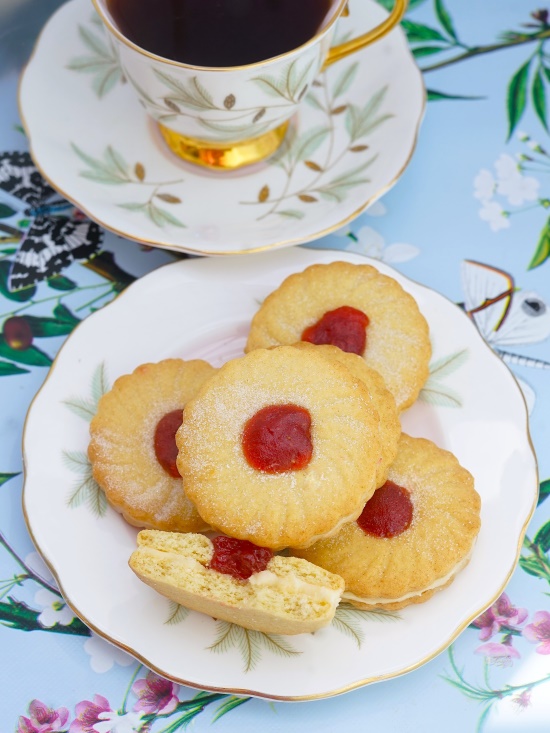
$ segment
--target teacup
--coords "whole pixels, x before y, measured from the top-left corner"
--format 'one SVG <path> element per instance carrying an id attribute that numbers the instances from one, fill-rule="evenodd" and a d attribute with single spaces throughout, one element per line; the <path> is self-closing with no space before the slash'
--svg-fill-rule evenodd
<path id="1" fill-rule="evenodd" d="M 336 23 L 339 17 L 347 13 L 347 0 L 332 0 L 327 15 L 315 35 L 298 47 L 274 57 L 240 66 L 198 66 L 162 57 L 139 46 L 122 33 L 109 9 L 108 0 L 92 0 L 105 26 L 127 81 L 132 86 L 145 110 L 157 123 L 164 139 L 171 150 L 183 159 L 212 169 L 229 170 L 261 161 L 275 152 L 283 140 L 290 121 L 321 69 L 349 55 L 386 35 L 403 17 L 409 0 L 396 0 L 392 11 L 384 21 L 364 34 L 339 45 L 331 46 Z"/>

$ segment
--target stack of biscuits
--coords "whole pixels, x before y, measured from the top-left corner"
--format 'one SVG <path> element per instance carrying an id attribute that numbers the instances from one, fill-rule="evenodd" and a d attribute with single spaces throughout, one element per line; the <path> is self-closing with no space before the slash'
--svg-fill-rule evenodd
<path id="1" fill-rule="evenodd" d="M 140 579 L 160 593 L 189 608 L 266 633 L 294 634 L 315 631 L 331 621 L 341 600 L 361 608 L 397 609 L 424 601 L 451 582 L 468 561 L 480 526 L 480 500 L 471 475 L 452 454 L 427 440 L 402 434 L 399 414 L 415 402 L 429 374 L 431 351 L 428 325 L 413 297 L 396 281 L 370 266 L 336 262 L 291 275 L 266 298 L 253 318 L 244 355 L 216 369 L 203 361 L 174 359 L 139 366 L 132 374 L 122 376 L 101 400 L 91 426 L 89 453 L 95 478 L 112 506 L 131 524 L 141 528 L 129 565 Z"/>

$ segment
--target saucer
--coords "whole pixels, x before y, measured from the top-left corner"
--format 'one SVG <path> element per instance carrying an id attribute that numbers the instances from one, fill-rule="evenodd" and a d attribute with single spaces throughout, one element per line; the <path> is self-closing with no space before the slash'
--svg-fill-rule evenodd
<path id="1" fill-rule="evenodd" d="M 422 77 L 408 48 L 404 33 L 399 27 L 373 45 L 329 67 L 315 81 L 294 118 L 281 148 L 269 161 L 233 173 L 213 172 L 182 162 L 167 149 L 154 122 L 148 118 L 122 73 L 101 24 L 87 0 L 71 0 L 57 11 L 44 28 L 21 79 L 19 93 L 20 115 L 30 141 L 32 157 L 46 179 L 77 207 L 108 230 L 146 244 L 197 254 L 241 254 L 312 241 L 342 226 L 361 213 L 397 181 L 412 156 L 425 106 L 425 90 Z M 380 22 L 386 12 L 372 0 L 350 0 L 350 15 L 339 20 L 334 43 L 339 43 Z"/>

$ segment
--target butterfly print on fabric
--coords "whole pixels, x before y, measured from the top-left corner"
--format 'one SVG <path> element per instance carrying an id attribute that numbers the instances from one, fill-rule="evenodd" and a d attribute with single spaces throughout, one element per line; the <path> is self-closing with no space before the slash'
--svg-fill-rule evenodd
<path id="1" fill-rule="evenodd" d="M 19 234 L 19 246 L 11 262 L 7 286 L 12 291 L 27 287 L 58 274 L 75 260 L 88 260 L 98 253 L 103 241 L 103 231 L 97 224 L 89 220 L 69 202 L 61 198 L 44 179 L 34 165 L 29 154 L 25 152 L 6 152 L 0 154 L 0 202 L 4 203 L 6 210 L 18 215 L 19 220 L 16 226 L 1 225 L 2 232 Z"/>

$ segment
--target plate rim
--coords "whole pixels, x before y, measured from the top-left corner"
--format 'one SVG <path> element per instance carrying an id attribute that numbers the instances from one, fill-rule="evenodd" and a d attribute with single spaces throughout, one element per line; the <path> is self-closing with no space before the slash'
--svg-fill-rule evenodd
<path id="1" fill-rule="evenodd" d="M 42 176 L 51 187 L 98 225 L 114 234 L 146 246 L 152 246 L 177 252 L 199 255 L 219 257 L 252 254 L 308 243 L 333 233 L 358 217 L 392 188 L 400 179 L 409 165 L 418 145 L 419 134 L 426 112 L 428 94 L 423 75 L 408 46 L 406 47 L 411 64 L 415 69 L 419 78 L 422 95 L 421 106 L 415 126 L 411 147 L 403 164 L 395 176 L 371 196 L 357 209 L 337 223 L 308 235 L 275 242 L 261 246 L 244 249 L 235 249 L 224 251 L 179 245 L 173 243 L 127 233 L 107 223 L 97 216 L 91 213 L 89 209 L 59 186 L 44 169 L 35 152 L 35 148 L 29 126 L 23 110 L 22 91 L 26 75 L 35 58 L 43 36 L 54 16 L 62 12 L 70 3 L 77 4 L 81 0 L 69 0 L 56 9 L 49 17 L 37 36 L 30 55 L 20 73 L 17 86 L 17 108 L 21 123 L 28 141 L 29 151 L 34 164 Z M 399 23 L 391 32 L 404 33 Z"/>
<path id="2" fill-rule="evenodd" d="M 99 637 L 125 652 L 159 675 L 175 683 L 197 689 L 239 696 L 248 696 L 281 702 L 303 702 L 325 699 L 343 694 L 374 683 L 397 678 L 415 670 L 437 657 L 455 641 L 470 623 L 494 603 L 503 592 L 517 567 L 527 529 L 537 507 L 540 479 L 538 462 L 529 427 L 529 414 L 524 395 L 514 374 L 507 364 L 497 355 L 473 325 L 479 341 L 513 381 L 523 402 L 525 422 L 525 435 L 533 461 L 535 484 L 532 503 L 525 520 L 519 532 L 514 559 L 497 591 L 462 622 L 455 629 L 437 648 L 416 662 L 398 670 L 370 676 L 342 686 L 322 692 L 303 695 L 280 695 L 245 687 L 224 687 L 194 682 L 167 672 L 130 646 L 114 639 L 88 619 L 78 608 L 66 593 L 60 577 L 51 560 L 42 550 L 35 536 L 27 509 L 27 457 L 25 446 L 28 422 L 35 403 L 46 387 L 73 333 L 96 314 L 92 313 L 79 323 L 63 343 L 54 359 L 46 377 L 30 403 L 23 423 L 21 443 L 22 447 L 23 479 L 21 498 L 22 511 L 27 530 L 33 543 L 52 575 L 65 601 L 75 615 L 79 618 Z M 143 279 L 149 275 L 171 267 L 182 267 L 188 260 L 163 264 L 135 281 L 97 312 L 98 316 L 107 307 L 122 298 L 133 288 L 139 287 Z M 455 308 L 464 318 L 469 318 L 453 301 L 444 294 L 407 276 L 386 263 L 381 263 L 386 268 L 397 273 L 401 278 L 419 288 L 437 294 Z M 327 253 L 342 258 L 349 256 L 358 257 L 367 264 L 380 264 L 377 260 L 360 254 L 320 247 L 317 251 L 320 255 Z"/>

